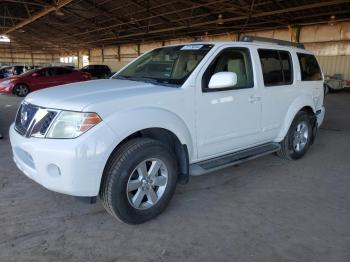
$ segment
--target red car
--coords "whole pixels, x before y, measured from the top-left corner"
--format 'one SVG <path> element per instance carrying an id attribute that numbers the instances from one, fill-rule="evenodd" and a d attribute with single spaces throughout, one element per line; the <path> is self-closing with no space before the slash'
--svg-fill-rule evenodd
<path id="1" fill-rule="evenodd" d="M 0 93 L 14 94 L 21 97 L 25 96 L 30 92 L 49 87 L 70 83 L 91 80 L 91 75 L 88 73 L 64 67 L 45 67 L 47 68 L 36 69 L 25 73 L 21 75 L 10 77 L 0 80 Z"/>

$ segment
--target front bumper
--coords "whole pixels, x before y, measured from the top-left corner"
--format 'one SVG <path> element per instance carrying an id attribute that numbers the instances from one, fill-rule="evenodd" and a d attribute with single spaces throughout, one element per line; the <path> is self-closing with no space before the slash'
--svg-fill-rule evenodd
<path id="1" fill-rule="evenodd" d="M 76 139 L 58 139 L 28 138 L 22 136 L 15 131 L 13 123 L 10 128 L 10 139 L 12 147 L 14 161 L 20 170 L 28 177 L 50 190 L 74 196 L 94 196 L 98 195 L 102 175 L 104 168 L 109 156 L 113 150 L 113 142 L 115 138 L 114 134 L 110 128 L 103 121 L 101 123 Z"/>
<path id="2" fill-rule="evenodd" d="M 0 86 L 0 93 L 11 94 L 12 94 L 13 90 L 13 86 L 5 86 L 7 87 Z"/>

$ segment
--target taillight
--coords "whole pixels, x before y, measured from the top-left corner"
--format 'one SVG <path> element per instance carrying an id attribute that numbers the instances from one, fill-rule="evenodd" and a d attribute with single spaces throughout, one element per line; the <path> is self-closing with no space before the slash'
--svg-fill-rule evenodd
<path id="1" fill-rule="evenodd" d="M 89 73 L 83 72 L 83 76 L 82 74 L 83 78 L 83 79 L 88 80 L 92 79 L 91 78 L 91 75 Z"/>

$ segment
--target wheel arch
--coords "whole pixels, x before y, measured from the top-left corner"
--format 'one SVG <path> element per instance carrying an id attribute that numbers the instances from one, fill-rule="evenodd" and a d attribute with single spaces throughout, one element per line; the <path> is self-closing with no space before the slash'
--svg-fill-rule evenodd
<path id="1" fill-rule="evenodd" d="M 24 85 L 28 87 L 28 91 L 30 92 L 30 87 L 27 83 L 23 82 L 19 82 L 19 83 L 14 84 L 12 90 L 13 95 L 15 91 L 15 87 L 19 85 Z"/>
<path id="2" fill-rule="evenodd" d="M 277 137 L 276 141 L 279 142 L 283 140 L 287 133 L 295 117 L 300 111 L 304 111 L 308 113 L 313 116 L 314 116 L 316 112 L 315 108 L 313 104 L 313 101 L 311 97 L 301 97 L 293 102 L 290 106 L 285 117 L 283 122 L 282 127 Z"/>
<path id="3" fill-rule="evenodd" d="M 188 183 L 189 179 L 189 154 L 188 149 L 186 144 L 182 144 L 178 137 L 174 133 L 167 129 L 161 128 L 147 128 L 136 131 L 124 138 L 114 149 L 110 155 L 106 163 L 100 184 L 100 190 L 103 183 L 105 173 L 105 169 L 108 165 L 108 163 L 111 159 L 114 153 L 120 149 L 125 143 L 133 139 L 142 137 L 149 138 L 160 141 L 164 144 L 168 146 L 170 150 L 172 150 L 175 154 L 179 169 L 179 183 L 184 184 Z"/>

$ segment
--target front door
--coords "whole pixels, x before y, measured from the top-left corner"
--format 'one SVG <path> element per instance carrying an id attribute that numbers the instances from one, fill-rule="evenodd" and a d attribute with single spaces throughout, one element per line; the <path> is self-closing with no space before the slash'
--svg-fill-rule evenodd
<path id="1" fill-rule="evenodd" d="M 31 91 L 32 91 L 53 86 L 55 84 L 54 73 L 54 69 L 52 68 L 44 68 L 36 72 L 36 76 L 32 77 L 31 80 L 31 87 L 30 85 Z"/>
<path id="2" fill-rule="evenodd" d="M 196 108 L 197 114 L 196 119 L 198 158 L 201 159 L 217 156 L 251 146 L 256 145 L 259 141 L 261 114 L 261 98 L 259 89 L 254 81 L 250 52 L 248 48 L 229 47 L 219 51 L 208 67 L 203 69 L 196 81 L 197 104 Z M 212 75 L 216 73 L 225 71 L 234 72 L 237 76 L 237 85 L 230 88 L 213 90 L 208 88 L 208 84 Z"/>

